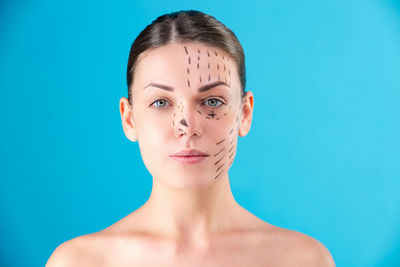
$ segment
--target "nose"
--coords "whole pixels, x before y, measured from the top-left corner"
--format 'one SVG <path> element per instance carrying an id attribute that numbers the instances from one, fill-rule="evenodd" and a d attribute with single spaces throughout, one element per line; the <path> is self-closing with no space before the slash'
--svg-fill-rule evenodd
<path id="1" fill-rule="evenodd" d="M 174 116 L 174 128 L 175 136 L 178 137 L 185 135 L 189 137 L 193 135 L 202 136 L 202 130 L 201 126 L 200 121 L 201 112 L 194 107 L 188 104 L 181 102 L 178 106 Z"/>

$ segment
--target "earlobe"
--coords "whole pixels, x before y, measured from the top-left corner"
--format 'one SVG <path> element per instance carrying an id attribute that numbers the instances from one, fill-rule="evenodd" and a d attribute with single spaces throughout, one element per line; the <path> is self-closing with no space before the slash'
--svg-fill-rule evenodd
<path id="1" fill-rule="evenodd" d="M 127 98 L 123 97 L 120 100 L 119 106 L 122 123 L 124 133 L 129 140 L 133 142 L 137 141 L 136 127 L 133 121 L 133 116 L 132 109 Z"/>

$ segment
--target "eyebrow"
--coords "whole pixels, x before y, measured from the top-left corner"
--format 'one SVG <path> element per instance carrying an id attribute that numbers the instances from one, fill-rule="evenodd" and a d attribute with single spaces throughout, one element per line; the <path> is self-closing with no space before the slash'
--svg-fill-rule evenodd
<path id="1" fill-rule="evenodd" d="M 230 86 L 224 82 L 220 81 L 216 81 L 216 82 L 199 87 L 198 92 L 204 92 L 209 90 L 215 87 L 220 85 L 224 85 L 230 88 Z M 150 86 L 154 87 L 168 91 L 174 91 L 173 87 L 156 83 L 151 83 L 149 84 L 142 89 L 145 89 Z"/>

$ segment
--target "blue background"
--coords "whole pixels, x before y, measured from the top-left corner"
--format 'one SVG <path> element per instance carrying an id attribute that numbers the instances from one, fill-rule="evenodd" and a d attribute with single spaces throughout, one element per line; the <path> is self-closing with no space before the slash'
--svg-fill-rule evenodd
<path id="1" fill-rule="evenodd" d="M 196 9 L 213 15 L 234 31 L 244 47 L 247 67 L 247 90 L 254 92 L 255 102 L 252 127 L 248 136 L 239 139 L 237 154 L 230 173 L 233 194 L 239 203 L 261 219 L 278 226 L 302 232 L 319 240 L 330 250 L 338 266 L 400 266 L 400 19 L 400 1 L 315 0 L 301 1 L 205 1 L 197 4 L 186 1 L 130 1 L 122 2 L 96 1 L 4 1 L 0 2 L 0 138 L 0 203 L 1 207 L 0 234 L 0 259 L 2 266 L 43 266 L 56 247 L 61 243 L 77 236 L 101 230 L 137 209 L 146 201 L 150 193 L 152 180 L 143 163 L 137 143 L 130 142 L 123 133 L 118 106 L 119 98 L 127 95 L 125 76 L 129 50 L 134 39 L 144 27 L 161 14 L 184 9 Z"/>

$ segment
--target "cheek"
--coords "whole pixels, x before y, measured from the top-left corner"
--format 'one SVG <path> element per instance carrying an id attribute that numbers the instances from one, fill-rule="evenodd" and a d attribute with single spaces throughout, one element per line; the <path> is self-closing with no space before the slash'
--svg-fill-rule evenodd
<path id="1" fill-rule="evenodd" d="M 227 116 L 230 118 L 226 123 L 222 123 L 220 128 L 219 135 L 219 140 L 218 138 L 214 145 L 215 147 L 215 152 L 211 155 L 213 162 L 213 167 L 214 169 L 213 174 L 215 179 L 222 177 L 222 174 L 227 172 L 231 166 L 233 162 L 235 156 L 237 145 L 237 140 L 239 128 L 239 114 L 232 112 L 228 112 Z"/>

